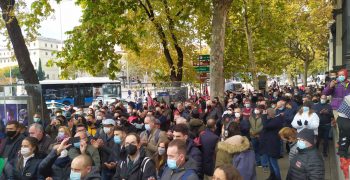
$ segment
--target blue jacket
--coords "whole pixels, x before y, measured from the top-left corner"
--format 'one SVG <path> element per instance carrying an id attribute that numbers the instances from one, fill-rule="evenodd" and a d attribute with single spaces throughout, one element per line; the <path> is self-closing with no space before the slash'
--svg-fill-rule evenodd
<path id="1" fill-rule="evenodd" d="M 215 168 L 215 159 L 216 153 L 215 151 L 217 142 L 219 141 L 219 138 L 215 133 L 208 129 L 207 129 L 202 133 L 200 135 L 200 141 L 201 147 L 200 147 L 202 154 L 202 165 L 203 171 L 205 175 L 212 176 Z"/>
<path id="2" fill-rule="evenodd" d="M 186 142 L 187 148 L 187 157 L 189 157 L 191 158 L 196 162 L 197 166 L 197 172 L 198 174 L 202 174 L 202 154 L 200 150 L 196 146 L 192 139 L 190 139 L 188 138 Z"/>

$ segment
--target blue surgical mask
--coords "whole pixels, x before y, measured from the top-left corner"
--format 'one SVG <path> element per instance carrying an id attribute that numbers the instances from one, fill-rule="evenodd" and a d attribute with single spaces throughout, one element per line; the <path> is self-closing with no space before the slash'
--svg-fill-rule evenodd
<path id="1" fill-rule="evenodd" d="M 309 107 L 305 106 L 303 106 L 303 112 L 308 112 L 309 111 Z"/>
<path id="2" fill-rule="evenodd" d="M 177 167 L 176 160 L 172 159 L 167 159 L 167 165 L 170 169 L 174 170 L 178 168 Z"/>
<path id="3" fill-rule="evenodd" d="M 284 109 L 283 105 L 282 107 L 278 108 L 280 110 L 284 110 Z"/>
<path id="4" fill-rule="evenodd" d="M 345 81 L 345 76 L 342 75 L 338 77 L 338 81 L 342 82 Z"/>
<path id="5" fill-rule="evenodd" d="M 76 148 L 80 148 L 80 142 L 77 142 L 72 145 Z"/>
<path id="6" fill-rule="evenodd" d="M 33 121 L 36 123 L 40 122 L 40 118 L 33 118 Z"/>
<path id="7" fill-rule="evenodd" d="M 250 108 L 252 106 L 249 104 L 245 104 L 246 109 L 247 108 Z"/>
<path id="8" fill-rule="evenodd" d="M 306 143 L 304 141 L 298 140 L 296 145 L 298 145 L 296 146 L 300 149 L 304 149 L 307 148 L 306 145 Z"/>
<path id="9" fill-rule="evenodd" d="M 70 176 L 70 180 L 80 180 L 81 178 L 81 173 L 75 172 L 71 170 Z"/>
<path id="10" fill-rule="evenodd" d="M 121 144 L 121 138 L 118 136 L 114 136 L 114 142 L 117 144 Z"/>
<path id="11" fill-rule="evenodd" d="M 150 132 L 151 128 L 149 124 L 145 124 L 145 128 L 148 132 L 149 130 Z"/>

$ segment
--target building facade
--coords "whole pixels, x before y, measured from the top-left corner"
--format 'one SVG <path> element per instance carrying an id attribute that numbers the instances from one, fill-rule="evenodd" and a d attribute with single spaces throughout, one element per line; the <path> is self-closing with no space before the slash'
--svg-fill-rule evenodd
<path id="1" fill-rule="evenodd" d="M 60 40 L 42 37 L 38 37 L 35 41 L 31 42 L 27 45 L 30 55 L 31 60 L 33 65 L 36 70 L 39 68 L 39 61 L 41 61 L 41 65 L 44 72 L 45 72 L 46 78 L 46 79 L 55 80 L 59 79 L 60 70 L 57 66 L 51 67 L 47 67 L 47 62 L 50 60 L 55 60 L 56 56 L 55 52 L 61 51 L 63 44 Z M 18 65 L 15 57 L 13 49 L 9 49 L 5 47 L 1 47 L 0 50 L 0 68 L 8 67 L 12 66 L 16 66 Z"/>

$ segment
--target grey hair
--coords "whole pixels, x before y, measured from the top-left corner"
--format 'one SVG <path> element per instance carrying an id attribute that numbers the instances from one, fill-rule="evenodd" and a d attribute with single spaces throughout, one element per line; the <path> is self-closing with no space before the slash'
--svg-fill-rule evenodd
<path id="1" fill-rule="evenodd" d="M 29 126 L 31 127 L 29 128 L 33 127 L 38 130 L 39 130 L 44 133 L 44 129 L 42 125 L 37 123 L 35 123 Z"/>
<path id="2" fill-rule="evenodd" d="M 147 118 L 147 116 L 150 120 L 150 122 L 155 123 L 156 123 L 156 118 L 152 115 L 148 115 L 144 118 Z"/>

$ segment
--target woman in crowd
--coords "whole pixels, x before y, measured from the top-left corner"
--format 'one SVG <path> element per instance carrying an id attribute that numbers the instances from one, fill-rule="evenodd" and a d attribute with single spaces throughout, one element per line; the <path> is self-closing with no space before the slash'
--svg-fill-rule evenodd
<path id="1" fill-rule="evenodd" d="M 224 164 L 219 166 L 215 169 L 212 180 L 243 180 L 243 179 L 240 175 L 237 169 L 235 168 L 230 164 Z"/>
<path id="2" fill-rule="evenodd" d="M 4 171 L 2 175 L 2 179 L 6 179 L 6 180 L 10 179 L 17 180 L 33 180 L 44 179 L 39 173 L 38 168 L 39 164 L 43 160 L 38 157 L 38 141 L 36 138 L 32 137 L 26 137 L 22 142 L 19 156 L 16 159 L 8 161 L 5 167 Z"/>
<path id="3" fill-rule="evenodd" d="M 158 151 L 154 154 L 153 159 L 155 162 L 155 164 L 157 172 L 158 180 L 162 175 L 162 174 L 167 162 L 167 151 L 168 143 L 167 141 L 165 142 L 160 142 L 158 146 Z"/>
<path id="4" fill-rule="evenodd" d="M 316 136 L 318 134 L 319 118 L 312 108 L 313 106 L 313 102 L 309 101 L 305 101 L 303 104 L 302 108 L 299 111 L 295 116 L 292 122 L 292 126 L 299 132 L 304 129 L 306 128 L 309 129 L 314 130 Z"/>
<path id="5" fill-rule="evenodd" d="M 284 127 L 279 131 L 279 135 L 282 140 L 287 141 L 290 148 L 289 155 L 289 161 L 290 161 L 295 157 L 298 152 L 296 144 L 297 142 L 297 131 L 293 128 L 288 127 Z"/>

